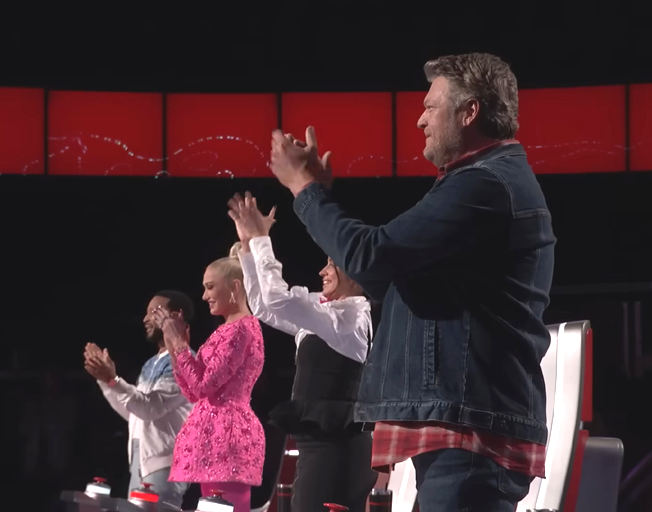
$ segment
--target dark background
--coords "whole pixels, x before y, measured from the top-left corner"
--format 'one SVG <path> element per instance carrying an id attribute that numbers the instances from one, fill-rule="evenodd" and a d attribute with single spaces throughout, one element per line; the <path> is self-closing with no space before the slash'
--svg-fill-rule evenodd
<path id="1" fill-rule="evenodd" d="M 83 345 L 90 340 L 110 349 L 122 376 L 133 381 L 152 348 L 144 344 L 141 320 L 152 293 L 163 287 L 187 291 L 196 301 L 199 316 L 192 329 L 195 347 L 216 327 L 200 300 L 202 271 L 210 261 L 226 254 L 236 235 L 226 212 L 226 200 L 236 191 L 252 190 L 265 210 L 276 203 L 279 209 L 272 239 L 289 283 L 319 288 L 317 273 L 326 259 L 291 211 L 291 195 L 272 180 L 17 176 L 0 176 L 0 366 L 6 475 L 0 481 L 5 496 L 28 493 L 35 501 L 61 488 L 80 487 L 95 474 L 109 477 L 115 486 L 126 485 L 126 425 L 105 403 L 95 384 L 81 370 Z M 490 51 L 510 62 L 523 88 L 652 82 L 652 45 L 649 41 L 645 2 L 555 3 L 532 1 L 520 3 L 329 2 L 324 4 L 219 2 L 206 6 L 159 5 L 149 8 L 90 3 L 85 9 L 15 3 L 0 12 L 0 85 L 69 89 L 186 92 L 230 92 L 426 90 L 422 67 L 425 61 L 447 53 Z M 652 282 L 652 172 L 612 174 L 540 176 L 558 238 L 554 286 Z M 623 287 L 621 294 L 554 294 L 547 321 L 591 319 L 595 330 L 595 421 L 589 425 L 592 434 L 620 436 L 626 443 L 625 473 L 652 448 L 647 412 L 649 391 L 649 296 Z M 333 191 L 350 212 L 370 223 L 383 223 L 411 206 L 431 187 L 432 179 L 389 178 L 338 180 Z M 266 367 L 253 401 L 262 412 L 287 395 L 292 378 L 294 346 L 289 338 L 266 328 Z M 635 302 L 640 301 L 640 354 L 625 354 L 630 342 L 624 319 L 633 325 Z"/>

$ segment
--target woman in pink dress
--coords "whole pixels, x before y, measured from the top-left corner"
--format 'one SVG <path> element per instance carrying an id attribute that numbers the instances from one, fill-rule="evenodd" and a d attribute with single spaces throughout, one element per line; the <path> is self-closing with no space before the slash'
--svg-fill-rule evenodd
<path id="1" fill-rule="evenodd" d="M 194 357 L 189 347 L 189 335 L 181 314 L 160 309 L 153 313 L 163 332 L 166 345 L 172 358 L 176 379 L 183 393 L 195 406 L 176 439 L 170 481 L 201 483 L 202 495 L 207 497 L 213 489 L 223 491 L 225 499 L 234 504 L 236 512 L 248 512 L 250 508 L 250 487 L 261 485 L 265 448 L 264 429 L 250 407 L 252 389 L 263 368 L 264 352 L 262 332 L 258 320 L 249 312 L 243 285 L 243 273 L 237 255 L 238 244 L 231 250 L 232 256 L 218 260 L 208 266 L 204 275 L 204 300 L 208 302 L 211 314 L 225 317 L 225 322 L 208 339 Z"/>

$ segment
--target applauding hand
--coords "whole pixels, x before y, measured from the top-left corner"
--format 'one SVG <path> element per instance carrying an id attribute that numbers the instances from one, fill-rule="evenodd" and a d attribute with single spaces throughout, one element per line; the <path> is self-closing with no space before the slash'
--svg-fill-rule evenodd
<path id="1" fill-rule="evenodd" d="M 152 317 L 157 326 L 162 330 L 164 338 L 165 346 L 173 358 L 179 352 L 189 347 L 189 328 L 183 317 L 183 312 L 170 311 L 166 308 L 160 306 L 156 309 L 152 310 Z"/>
<path id="2" fill-rule="evenodd" d="M 271 161 L 270 166 L 273 172 L 282 184 L 288 188 L 296 197 L 300 191 L 313 182 L 320 182 L 329 187 L 332 182 L 332 171 L 330 165 L 330 152 L 327 152 L 321 159 L 318 155 L 317 138 L 313 127 L 308 127 L 306 131 L 306 142 L 296 140 L 291 134 L 285 135 L 279 130 L 273 131 L 272 138 Z"/>
<path id="3" fill-rule="evenodd" d="M 256 199 L 247 191 L 244 200 L 238 193 L 227 203 L 230 209 L 228 213 L 235 223 L 237 232 L 245 250 L 248 248 L 248 242 L 253 238 L 264 236 L 269 236 L 270 229 L 276 221 L 274 217 L 275 215 L 276 207 L 273 207 L 268 215 L 264 216 L 259 210 L 257 206 Z"/>
<path id="4" fill-rule="evenodd" d="M 85 362 L 84 366 L 86 371 L 97 380 L 106 382 L 110 381 L 116 377 L 116 369 L 115 364 L 110 357 L 107 349 L 101 350 L 95 343 L 88 343 L 85 348 L 84 357 L 85 355 Z"/>

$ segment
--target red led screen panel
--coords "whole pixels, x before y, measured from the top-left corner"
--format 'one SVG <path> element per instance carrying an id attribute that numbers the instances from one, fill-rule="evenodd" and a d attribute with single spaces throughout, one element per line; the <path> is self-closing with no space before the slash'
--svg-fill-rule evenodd
<path id="1" fill-rule="evenodd" d="M 168 170 L 172 176 L 215 177 L 273 177 L 268 165 L 270 153 L 271 132 L 278 127 L 277 95 L 273 94 L 169 94 L 167 98 L 167 144 Z"/>
<path id="2" fill-rule="evenodd" d="M 8 88 L 0 88 L 0 173 L 19 174 L 40 174 L 44 172 L 44 89 Z"/>
<path id="3" fill-rule="evenodd" d="M 530 164 L 536 173 L 591 173 L 624 171 L 626 167 L 625 160 L 625 86 L 606 86 L 551 89 L 521 90 L 519 96 L 520 109 L 518 140 L 525 146 Z"/>
<path id="4" fill-rule="evenodd" d="M 48 127 L 49 131 L 49 173 L 71 175 L 154 176 L 163 169 L 163 99 L 161 93 L 86 92 L 54 91 L 49 93 Z"/>
<path id="5" fill-rule="evenodd" d="M 306 127 L 310 125 L 314 126 L 317 134 L 320 155 L 327 151 L 332 151 L 333 174 L 337 177 L 371 177 L 392 175 L 392 132 L 391 93 L 288 93 L 282 95 L 282 127 L 285 132 L 303 140 Z"/>
<path id="6" fill-rule="evenodd" d="M 638 84 L 630 86 L 629 95 L 630 145 L 630 169 L 636 171 L 652 171 L 652 84 Z"/>
<path id="7" fill-rule="evenodd" d="M 397 176 L 422 176 L 437 175 L 438 171 L 436 167 L 424 158 L 423 153 L 425 145 L 425 137 L 423 131 L 417 127 L 417 123 L 424 111 L 423 101 L 428 91 L 420 91 L 416 92 L 399 92 L 396 96 L 396 118 Z"/>

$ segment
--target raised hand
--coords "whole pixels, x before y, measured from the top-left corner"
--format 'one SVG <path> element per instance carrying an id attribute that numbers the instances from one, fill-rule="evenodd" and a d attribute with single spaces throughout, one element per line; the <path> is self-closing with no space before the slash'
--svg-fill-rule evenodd
<path id="1" fill-rule="evenodd" d="M 317 138 L 313 127 L 307 127 L 305 144 L 297 140 L 292 136 L 286 136 L 280 130 L 276 130 L 272 133 L 271 168 L 273 172 L 282 184 L 288 188 L 295 196 L 309 184 L 317 181 L 330 184 L 332 179 L 329 165 L 330 153 L 326 153 L 322 159 L 318 155 Z"/>
<path id="2" fill-rule="evenodd" d="M 243 245 L 247 244 L 252 238 L 264 236 L 268 236 L 272 225 L 276 222 L 275 217 L 276 207 L 273 207 L 268 215 L 264 216 L 258 209 L 256 199 L 248 192 L 246 192 L 244 199 L 237 193 L 228 203 L 229 209 L 228 215 L 234 220 L 239 237 Z"/>
<path id="3" fill-rule="evenodd" d="M 189 329 L 183 317 L 183 312 L 174 312 L 170 311 L 166 308 L 160 306 L 156 309 L 152 310 L 152 317 L 157 326 L 162 330 L 166 347 L 171 355 L 174 355 L 177 351 L 185 349 L 189 346 Z"/>
<path id="4" fill-rule="evenodd" d="M 331 152 L 327 151 L 320 159 L 321 160 L 322 168 L 315 176 L 317 181 L 323 184 L 328 188 L 330 188 L 333 180 L 331 163 L 330 162 Z M 307 148 L 307 142 L 297 139 L 291 134 L 289 133 L 284 136 L 292 143 L 301 148 Z M 313 139 L 313 142 L 316 148 L 316 139 Z M 311 134 L 314 135 L 314 129 Z"/>

